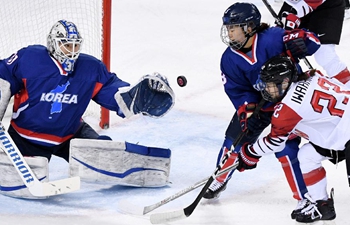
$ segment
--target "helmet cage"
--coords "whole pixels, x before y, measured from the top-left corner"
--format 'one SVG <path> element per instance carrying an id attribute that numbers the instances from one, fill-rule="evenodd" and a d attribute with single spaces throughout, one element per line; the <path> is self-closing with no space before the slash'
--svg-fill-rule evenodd
<path id="1" fill-rule="evenodd" d="M 53 42 L 55 51 L 55 54 L 60 58 L 65 59 L 76 60 L 78 57 L 81 51 L 81 47 L 83 42 L 83 39 L 81 38 L 76 39 L 64 38 L 52 38 Z"/>
<path id="2" fill-rule="evenodd" d="M 289 87 L 291 83 L 289 78 L 287 77 L 285 78 L 284 78 L 283 82 L 279 84 L 273 83 L 275 82 L 270 82 L 264 83 L 265 88 L 261 91 L 261 93 L 264 99 L 270 102 L 277 102 L 281 101 L 284 96 L 285 96 L 286 92 Z"/>
<path id="3" fill-rule="evenodd" d="M 221 35 L 222 42 L 226 44 L 228 46 L 235 50 L 238 50 L 245 46 L 249 38 L 253 36 L 256 32 L 255 25 L 253 21 L 250 21 L 246 23 L 230 24 L 226 24 L 222 25 L 221 32 L 220 37 Z M 233 40 L 229 37 L 229 33 L 231 29 L 235 29 L 237 28 L 241 28 L 243 31 L 245 36 L 244 40 L 241 41 Z M 252 27 L 252 31 L 250 32 L 248 32 L 248 27 Z"/>

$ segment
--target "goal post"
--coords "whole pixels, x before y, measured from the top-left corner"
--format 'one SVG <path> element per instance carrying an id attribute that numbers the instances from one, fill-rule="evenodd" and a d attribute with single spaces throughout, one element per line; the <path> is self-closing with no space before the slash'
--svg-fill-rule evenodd
<path id="1" fill-rule="evenodd" d="M 59 20 L 64 19 L 74 22 L 77 26 L 84 40 L 82 52 L 93 56 L 103 61 L 110 71 L 110 50 L 111 28 L 111 14 L 112 0 L 29 0 L 13 0 L 1 5 L 0 10 L 0 16 L 1 20 L 0 27 L 1 32 L 0 39 L 0 59 L 6 58 L 20 49 L 29 45 L 38 44 L 46 46 L 47 42 L 46 38 L 52 26 Z M 105 129 L 109 127 L 109 110 L 106 109 L 91 101 L 84 115 L 85 116 L 91 116 L 98 118 L 100 127 Z"/>
<path id="2" fill-rule="evenodd" d="M 102 39 L 102 60 L 105 64 L 109 72 L 110 70 L 110 62 L 111 34 L 111 9 L 112 5 L 111 0 L 103 0 L 103 9 L 102 28 L 103 26 L 102 34 L 103 38 Z M 99 124 L 101 128 L 105 129 L 109 128 L 109 110 L 103 107 L 101 107 L 101 113 L 100 120 Z"/>

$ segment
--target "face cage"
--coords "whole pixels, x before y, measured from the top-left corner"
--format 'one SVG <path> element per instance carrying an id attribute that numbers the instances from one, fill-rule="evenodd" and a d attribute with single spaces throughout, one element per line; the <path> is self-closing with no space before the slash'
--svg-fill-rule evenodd
<path id="1" fill-rule="evenodd" d="M 277 89 L 276 93 L 278 93 L 278 96 L 274 97 L 270 94 L 272 93 L 267 90 L 268 84 L 266 83 L 264 83 L 264 87 L 266 87 L 262 90 L 261 91 L 262 97 L 267 101 L 275 103 L 281 101 L 287 92 L 288 89 L 290 85 L 289 78 L 284 78 L 287 79 L 280 84 L 276 85 Z"/>
<path id="2" fill-rule="evenodd" d="M 82 47 L 83 39 L 78 39 L 60 38 L 54 38 L 53 40 L 55 53 L 58 57 L 60 61 L 62 61 L 66 59 L 71 60 L 76 60 L 78 57 L 81 51 Z M 66 47 L 66 45 L 70 45 L 73 46 L 71 51 L 70 49 Z M 64 53 L 61 48 L 63 48 L 65 49 L 67 53 Z M 78 50 L 75 49 L 79 48 L 78 49 Z"/>
<path id="3" fill-rule="evenodd" d="M 238 50 L 245 46 L 245 45 L 247 42 L 249 37 L 254 36 L 252 35 L 256 32 L 254 31 L 253 31 L 249 33 L 248 32 L 249 23 L 240 23 L 242 24 L 238 24 L 222 25 L 221 30 L 221 38 L 223 43 L 235 50 Z M 240 27 L 242 28 L 245 35 L 245 39 L 243 41 L 239 42 L 240 41 L 231 40 L 229 36 L 229 31 L 228 27 L 231 26 L 235 26 Z"/>

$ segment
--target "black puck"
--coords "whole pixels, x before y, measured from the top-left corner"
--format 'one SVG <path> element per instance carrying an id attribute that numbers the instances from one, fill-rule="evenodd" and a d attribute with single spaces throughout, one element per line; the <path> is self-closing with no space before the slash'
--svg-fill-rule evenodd
<path id="1" fill-rule="evenodd" d="M 182 76 L 178 76 L 177 78 L 177 82 L 180 87 L 183 87 L 187 85 L 187 81 L 186 77 L 181 75 Z"/>

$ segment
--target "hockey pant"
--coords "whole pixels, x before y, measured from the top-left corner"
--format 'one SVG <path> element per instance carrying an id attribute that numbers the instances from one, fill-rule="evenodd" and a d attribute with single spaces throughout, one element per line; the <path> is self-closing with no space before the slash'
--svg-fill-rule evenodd
<path id="1" fill-rule="evenodd" d="M 300 167 L 299 162 L 297 156 L 299 150 L 298 146 L 300 143 L 300 138 L 296 138 L 287 141 L 286 146 L 284 150 L 280 152 L 275 154 L 282 166 L 286 178 L 295 199 L 300 200 L 302 199 L 307 190 Z M 242 145 L 247 142 L 254 143 L 266 127 L 269 125 L 271 117 L 271 113 L 267 112 L 262 112 L 259 116 L 260 122 L 255 125 L 254 129 L 251 128 L 249 132 L 234 148 L 234 152 L 238 153 Z M 239 124 L 236 112 L 226 132 L 226 137 L 218 156 L 217 165 L 219 164 L 222 158 L 225 154 L 231 147 L 235 139 L 232 137 L 234 133 L 238 134 L 242 132 Z M 219 182 L 223 182 L 229 180 L 233 174 L 234 170 L 231 171 L 216 178 Z M 224 165 L 223 169 L 233 164 L 236 160 L 237 154 L 232 154 L 231 156 Z"/>
<path id="2" fill-rule="evenodd" d="M 345 151 L 337 151 L 325 149 L 311 143 L 307 143 L 302 146 L 299 151 L 298 156 L 300 163 L 300 167 L 302 171 L 307 188 L 311 197 L 315 200 L 327 200 L 328 198 L 327 188 L 326 171 L 322 165 L 322 161 L 327 160 L 331 161 L 334 165 L 338 163 L 346 158 Z"/>

